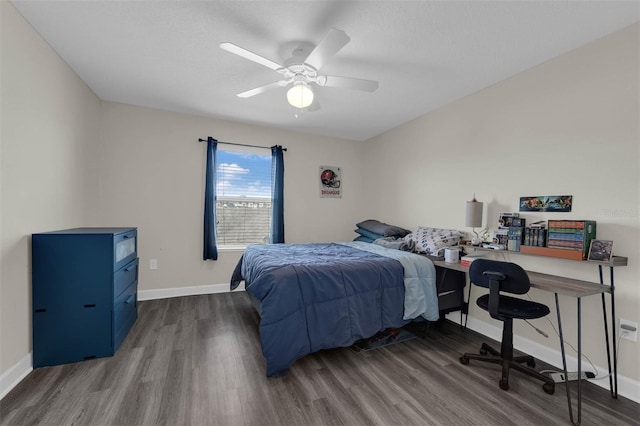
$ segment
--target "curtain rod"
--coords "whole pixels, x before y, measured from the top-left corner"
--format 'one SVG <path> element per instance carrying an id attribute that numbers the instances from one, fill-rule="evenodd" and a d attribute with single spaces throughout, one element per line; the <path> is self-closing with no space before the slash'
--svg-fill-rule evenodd
<path id="1" fill-rule="evenodd" d="M 270 147 L 259 146 L 255 145 L 244 144 L 228 142 L 218 141 L 215 142 L 222 144 L 226 144 L 240 146 L 249 147 L 266 149 L 270 149 Z M 198 142 L 207 142 L 207 139 L 205 139 L 199 138 Z M 287 148 L 283 148 L 283 151 L 287 151 Z"/>

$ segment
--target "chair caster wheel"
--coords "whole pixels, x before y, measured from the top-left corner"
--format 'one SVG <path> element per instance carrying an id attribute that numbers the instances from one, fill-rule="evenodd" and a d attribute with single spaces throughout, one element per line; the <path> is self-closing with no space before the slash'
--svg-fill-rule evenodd
<path id="1" fill-rule="evenodd" d="M 460 360 L 461 364 L 466 365 L 470 364 L 469 363 L 469 358 L 468 358 L 464 355 L 460 357 Z"/>
<path id="2" fill-rule="evenodd" d="M 484 356 L 488 354 L 486 353 L 488 353 L 486 349 L 482 348 L 479 350 L 479 354 Z"/>
<path id="3" fill-rule="evenodd" d="M 535 360 L 529 360 L 531 361 L 527 361 L 527 366 L 531 368 L 535 368 L 536 362 L 535 364 Z"/>
<path id="4" fill-rule="evenodd" d="M 509 390 L 509 385 L 508 380 L 502 379 L 499 381 L 499 385 L 501 389 L 506 391 Z"/>
<path id="5" fill-rule="evenodd" d="M 553 395 L 555 391 L 555 384 L 551 383 L 546 383 L 542 386 L 544 391 L 548 394 Z"/>

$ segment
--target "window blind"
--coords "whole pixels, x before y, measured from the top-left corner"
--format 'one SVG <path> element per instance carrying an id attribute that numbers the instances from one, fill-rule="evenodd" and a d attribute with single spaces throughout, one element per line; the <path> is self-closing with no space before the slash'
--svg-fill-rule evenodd
<path id="1" fill-rule="evenodd" d="M 218 149 L 216 172 L 217 176 L 216 201 L 217 229 L 217 244 L 221 247 L 244 247 L 250 244 L 265 244 L 269 242 L 270 221 L 272 204 L 271 193 L 271 156 L 254 153 L 226 151 Z"/>

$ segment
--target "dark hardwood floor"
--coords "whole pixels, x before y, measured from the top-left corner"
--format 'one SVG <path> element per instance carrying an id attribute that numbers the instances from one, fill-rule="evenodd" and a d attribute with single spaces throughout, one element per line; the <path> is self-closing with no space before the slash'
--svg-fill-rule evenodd
<path id="1" fill-rule="evenodd" d="M 141 302 L 138 321 L 117 354 L 112 357 L 34 370 L 0 402 L 0 424 L 5 425 L 51 424 L 55 425 L 457 425 L 570 425 L 564 385 L 557 385 L 555 395 L 544 394 L 540 383 L 516 372 L 511 375 L 509 392 L 498 388 L 500 370 L 498 366 L 471 362 L 467 367 L 459 363 L 459 355 L 464 352 L 476 352 L 485 338 L 471 331 L 461 331 L 457 325 L 446 321 L 438 327 L 429 327 L 425 336 L 372 351 L 357 353 L 347 348 L 322 351 L 300 359 L 282 378 L 267 378 L 258 335 L 258 318 L 245 292 L 176 298 Z M 612 399 L 605 390 L 587 382 L 583 395 L 582 425 L 640 425 L 640 406 L 624 398 Z"/>

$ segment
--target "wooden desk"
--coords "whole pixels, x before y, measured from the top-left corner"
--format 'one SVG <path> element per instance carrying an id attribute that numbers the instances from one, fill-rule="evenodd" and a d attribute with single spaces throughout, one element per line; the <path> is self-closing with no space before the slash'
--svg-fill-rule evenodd
<path id="1" fill-rule="evenodd" d="M 559 276 L 530 271 L 526 271 L 530 279 L 531 287 L 554 293 L 562 358 L 569 415 L 572 424 L 578 426 L 581 422 L 582 380 L 577 380 L 577 420 L 574 420 L 573 408 L 571 400 L 569 383 L 567 379 L 567 372 L 566 357 L 561 318 L 561 312 L 558 295 L 562 295 L 576 298 L 577 304 L 577 339 L 578 377 L 581 377 L 582 370 L 581 323 L 581 301 L 582 297 L 600 294 L 602 298 L 602 307 L 610 382 L 610 390 L 612 398 L 617 398 L 617 358 L 615 342 L 616 338 L 615 319 L 614 278 L 613 270 L 614 266 L 623 266 L 627 264 L 626 258 L 618 257 L 609 262 L 585 262 L 584 263 L 598 263 L 600 283 L 596 283 Z M 468 267 L 463 266 L 459 263 L 449 263 L 442 261 L 433 261 L 434 265 L 457 271 L 468 272 Z M 609 294 L 611 298 L 611 345 L 610 343 L 605 298 L 605 294 Z M 603 266 L 610 266 L 610 285 L 604 284 L 603 275 Z M 467 303 L 470 303 L 470 284 Z M 519 254 L 511 251 L 509 253 Z"/>

